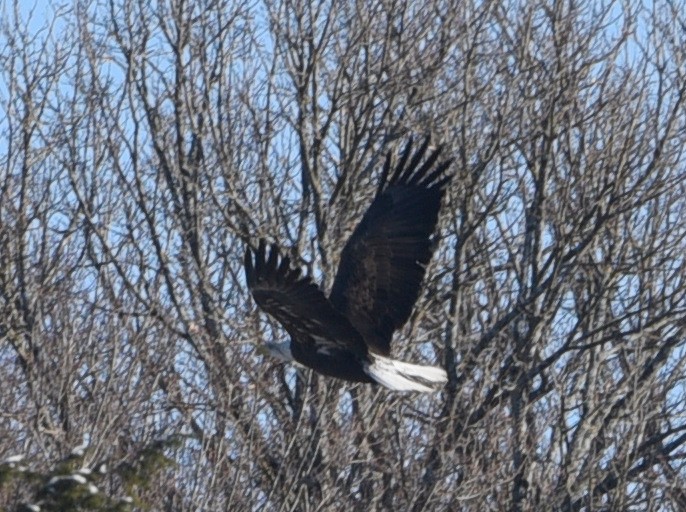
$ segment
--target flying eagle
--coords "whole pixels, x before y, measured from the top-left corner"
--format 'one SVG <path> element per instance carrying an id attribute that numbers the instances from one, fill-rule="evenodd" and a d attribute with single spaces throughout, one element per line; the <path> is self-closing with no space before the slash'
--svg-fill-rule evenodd
<path id="1" fill-rule="evenodd" d="M 338 271 L 328 298 L 309 276 L 301 276 L 300 270 L 292 267 L 288 256 L 281 255 L 276 244 L 268 250 L 264 240 L 260 240 L 257 250 L 245 249 L 245 268 L 247 283 L 257 304 L 282 324 L 290 336 L 290 343 L 266 343 L 264 350 L 282 361 L 295 361 L 322 374 L 354 382 L 379 383 L 392 390 L 432 392 L 447 381 L 446 371 L 438 367 L 415 365 L 390 358 L 390 344 L 393 332 L 405 324 L 418 297 L 421 283 L 434 248 L 431 237 L 435 230 L 442 198 L 451 176 L 444 174 L 452 159 L 437 162 L 442 148 L 434 149 L 424 161 L 429 144 L 429 138 L 412 154 L 412 140 L 407 144 L 389 179 L 392 158 L 388 152 L 374 200 L 342 251 Z"/>

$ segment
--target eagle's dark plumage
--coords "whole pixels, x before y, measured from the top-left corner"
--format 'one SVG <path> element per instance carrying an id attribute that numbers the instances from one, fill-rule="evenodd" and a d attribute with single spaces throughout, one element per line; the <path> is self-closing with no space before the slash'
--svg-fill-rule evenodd
<path id="1" fill-rule="evenodd" d="M 392 389 L 429 391 L 446 381 L 446 373 L 440 368 L 415 365 L 394 360 L 389 357 L 392 333 L 405 324 L 418 297 L 425 269 L 433 253 L 432 235 L 435 230 L 442 198 L 451 176 L 444 174 L 452 160 L 438 161 L 441 149 L 434 150 L 424 160 L 429 144 L 429 138 L 412 154 L 412 140 L 407 144 L 391 174 L 392 160 L 389 152 L 385 161 L 378 190 L 372 203 L 343 249 L 337 274 L 329 297 L 308 277 L 301 276 L 299 270 L 291 267 L 289 257 L 280 255 L 276 245 L 268 249 L 262 239 L 256 251 L 246 250 L 245 267 L 248 285 L 257 304 L 282 324 L 292 338 L 289 347 L 267 345 L 273 353 L 285 360 L 291 358 L 323 374 L 347 380 L 362 382 L 378 382 Z"/>

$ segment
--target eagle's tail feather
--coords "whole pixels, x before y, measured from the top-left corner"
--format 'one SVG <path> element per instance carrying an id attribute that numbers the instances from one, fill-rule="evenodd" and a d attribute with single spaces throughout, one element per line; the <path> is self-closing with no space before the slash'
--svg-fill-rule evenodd
<path id="1" fill-rule="evenodd" d="M 372 363 L 366 366 L 365 371 L 370 376 L 377 382 L 390 389 L 398 391 L 413 391 L 428 392 L 435 391 L 444 385 L 447 381 L 447 373 L 441 368 L 430 366 L 423 366 L 403 362 L 374 354 Z"/>

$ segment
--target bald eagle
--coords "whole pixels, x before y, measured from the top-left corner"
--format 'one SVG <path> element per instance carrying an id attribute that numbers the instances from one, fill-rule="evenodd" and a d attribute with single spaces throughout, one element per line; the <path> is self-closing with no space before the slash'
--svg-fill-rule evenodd
<path id="1" fill-rule="evenodd" d="M 300 270 L 292 267 L 289 257 L 281 254 L 276 244 L 270 247 L 261 239 L 256 250 L 246 249 L 244 262 L 247 283 L 255 301 L 262 309 L 281 323 L 290 336 L 290 343 L 267 343 L 262 350 L 283 361 L 295 361 L 324 375 L 355 382 L 378 383 L 392 390 L 429 392 L 438 389 L 447 381 L 446 371 L 438 367 L 415 365 L 390 358 L 390 344 L 393 332 L 405 324 L 418 297 L 421 283 L 434 248 L 431 238 L 435 230 L 441 202 L 451 176 L 444 174 L 452 159 L 438 161 L 441 148 L 435 149 L 424 159 L 430 144 L 428 138 L 412 155 L 412 139 L 406 145 L 389 179 L 392 162 L 391 153 L 387 154 L 375 198 L 343 249 L 338 270 L 328 299 L 310 276 L 302 276 Z"/>

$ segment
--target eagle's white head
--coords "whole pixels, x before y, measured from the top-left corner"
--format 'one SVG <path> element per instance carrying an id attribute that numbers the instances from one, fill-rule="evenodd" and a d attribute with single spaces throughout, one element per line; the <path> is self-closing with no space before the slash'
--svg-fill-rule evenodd
<path id="1" fill-rule="evenodd" d="M 289 342 L 276 343 L 268 342 L 257 346 L 258 353 L 273 357 L 283 362 L 292 362 L 294 359 L 291 351 Z"/>

